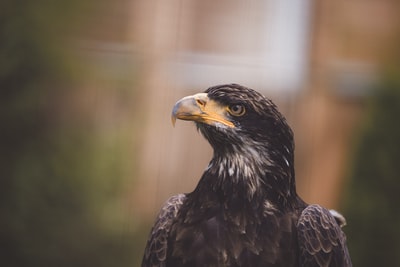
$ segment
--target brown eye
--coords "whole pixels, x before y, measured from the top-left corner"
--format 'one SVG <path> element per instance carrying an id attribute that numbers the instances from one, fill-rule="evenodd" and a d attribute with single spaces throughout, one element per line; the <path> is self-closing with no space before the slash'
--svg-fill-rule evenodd
<path id="1" fill-rule="evenodd" d="M 244 106 L 240 104 L 234 104 L 230 106 L 229 105 L 228 110 L 230 114 L 236 116 L 240 116 L 244 115 L 246 111 Z"/>

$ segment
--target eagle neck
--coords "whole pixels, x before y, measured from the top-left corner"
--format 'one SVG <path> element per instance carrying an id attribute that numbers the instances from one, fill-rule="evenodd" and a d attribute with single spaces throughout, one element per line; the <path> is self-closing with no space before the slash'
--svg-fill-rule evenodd
<path id="1" fill-rule="evenodd" d="M 256 206 L 265 205 L 281 209 L 290 208 L 292 203 L 295 203 L 297 197 L 294 180 L 294 171 L 286 162 L 289 160 L 283 160 L 279 164 L 274 158 L 264 154 L 262 151 L 253 150 L 240 153 L 226 153 L 221 154 L 215 153 L 200 181 L 198 187 L 203 188 L 200 192 L 209 192 L 217 196 L 216 201 L 228 206 L 232 204 L 237 206 L 239 202 L 246 209 L 250 206 Z M 282 162 L 286 165 L 281 166 Z"/>

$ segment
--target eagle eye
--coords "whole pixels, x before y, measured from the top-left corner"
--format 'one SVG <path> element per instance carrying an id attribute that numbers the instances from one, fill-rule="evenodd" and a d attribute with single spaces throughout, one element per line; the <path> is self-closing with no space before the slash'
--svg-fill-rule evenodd
<path id="1" fill-rule="evenodd" d="M 245 114 L 246 113 L 246 109 L 245 109 L 244 105 L 240 104 L 233 104 L 228 107 L 228 111 L 231 115 L 236 116 L 241 116 Z"/>

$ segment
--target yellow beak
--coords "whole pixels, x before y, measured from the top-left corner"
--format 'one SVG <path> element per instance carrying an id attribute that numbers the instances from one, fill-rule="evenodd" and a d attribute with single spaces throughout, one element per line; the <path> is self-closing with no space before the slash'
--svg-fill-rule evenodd
<path id="1" fill-rule="evenodd" d="M 208 98 L 207 93 L 199 93 L 194 95 L 185 97 L 180 100 L 174 105 L 171 116 L 172 124 L 175 125 L 176 119 L 186 120 L 198 122 L 207 124 L 212 125 L 218 125 L 218 124 L 233 128 L 235 126 L 227 117 L 227 107 L 223 106 L 219 103 Z"/>

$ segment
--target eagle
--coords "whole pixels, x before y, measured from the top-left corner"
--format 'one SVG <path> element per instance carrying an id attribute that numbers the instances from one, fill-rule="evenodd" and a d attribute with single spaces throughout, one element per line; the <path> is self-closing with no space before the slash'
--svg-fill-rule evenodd
<path id="1" fill-rule="evenodd" d="M 253 267 L 282 266 L 288 267 L 295 266 L 338 266 L 343 267 L 352 266 L 346 243 L 346 238 L 341 228 L 345 223 L 344 217 L 336 211 L 326 209 L 318 205 L 309 205 L 297 195 L 295 183 L 293 133 L 286 120 L 271 100 L 254 90 L 237 84 L 229 84 L 210 87 L 204 92 L 182 98 L 174 106 L 172 112 L 172 121 L 174 125 L 176 119 L 192 121 L 196 124 L 197 128 L 213 148 L 213 156 L 193 192 L 173 196 L 167 200 L 157 217 L 146 246 L 141 267 L 222 266 L 249 266 Z"/>

